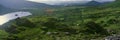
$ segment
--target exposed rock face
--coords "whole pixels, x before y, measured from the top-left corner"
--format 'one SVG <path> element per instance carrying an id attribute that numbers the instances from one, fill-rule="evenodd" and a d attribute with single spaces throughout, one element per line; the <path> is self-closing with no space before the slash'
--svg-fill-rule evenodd
<path id="1" fill-rule="evenodd" d="M 117 35 L 113 36 L 109 36 L 104 39 L 106 40 L 120 40 L 120 35 Z"/>

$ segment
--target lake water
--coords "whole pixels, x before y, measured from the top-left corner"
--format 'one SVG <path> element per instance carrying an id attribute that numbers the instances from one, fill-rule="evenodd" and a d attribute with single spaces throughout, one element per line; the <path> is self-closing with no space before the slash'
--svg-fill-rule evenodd
<path id="1" fill-rule="evenodd" d="M 19 17 L 23 17 L 31 15 L 33 15 L 29 12 L 12 12 L 14 13 L 3 14 L 5 15 L 0 15 L 0 25 L 2 25 L 10 21 L 11 20 L 13 20 Z"/>

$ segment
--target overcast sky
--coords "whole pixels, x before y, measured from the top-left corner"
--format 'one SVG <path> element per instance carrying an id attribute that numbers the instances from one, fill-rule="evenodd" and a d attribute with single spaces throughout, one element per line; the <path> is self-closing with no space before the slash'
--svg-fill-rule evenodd
<path id="1" fill-rule="evenodd" d="M 31 1 L 39 2 L 50 1 L 93 1 L 91 0 L 28 0 Z M 115 1 L 113 0 L 95 0 L 98 1 Z"/>
<path id="2" fill-rule="evenodd" d="M 76 1 L 81 1 L 81 3 L 84 2 L 93 1 L 91 0 L 26 0 L 29 1 L 36 2 L 49 4 L 54 4 L 63 2 Z M 114 1 L 116 0 L 96 0 L 94 1 L 103 2 Z"/>
<path id="3" fill-rule="evenodd" d="M 36 2 L 40 3 L 44 3 L 53 5 L 61 3 L 69 3 L 71 1 L 74 3 L 75 2 L 86 3 L 90 1 L 91 1 L 93 0 L 0 0 L 0 4 L 5 5 L 3 6 L 7 6 L 20 5 L 26 3 L 28 1 Z M 100 2 L 102 2 L 113 1 L 115 0 L 94 0 Z"/>

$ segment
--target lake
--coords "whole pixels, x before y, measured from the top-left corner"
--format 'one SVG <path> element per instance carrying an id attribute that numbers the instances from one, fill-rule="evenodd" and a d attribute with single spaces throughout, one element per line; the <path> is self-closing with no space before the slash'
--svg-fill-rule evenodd
<path id="1" fill-rule="evenodd" d="M 13 13 L 9 13 L 2 15 L 0 15 L 0 25 L 2 25 L 10 21 L 10 20 L 14 20 L 14 19 L 23 17 L 31 15 L 33 15 L 29 12 L 11 12 Z"/>

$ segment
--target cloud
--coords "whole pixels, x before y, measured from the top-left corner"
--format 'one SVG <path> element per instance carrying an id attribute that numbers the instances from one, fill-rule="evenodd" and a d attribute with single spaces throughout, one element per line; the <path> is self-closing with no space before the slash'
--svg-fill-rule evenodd
<path id="1" fill-rule="evenodd" d="M 74 1 L 72 2 L 74 2 L 87 3 L 85 2 L 93 1 L 91 0 L 26 0 L 29 1 L 41 3 L 44 3 L 53 5 L 59 3 L 66 2 L 66 3 Z M 96 0 L 94 1 L 103 2 L 114 1 L 116 0 Z"/>
<path id="2" fill-rule="evenodd" d="M 82 3 L 84 2 L 82 1 L 87 2 L 92 0 L 26 0 L 29 1 L 41 3 L 51 4 L 52 5 L 62 3 L 66 3 L 74 1 L 72 2 L 78 2 Z"/>
<path id="3" fill-rule="evenodd" d="M 57 1 L 59 2 L 60 1 L 93 1 L 91 0 L 27 0 L 30 1 L 41 2 L 47 1 L 51 2 L 49 1 L 55 1 L 53 2 Z M 97 1 L 116 1 L 114 0 L 94 0 Z"/>
<path id="4" fill-rule="evenodd" d="M 39 2 L 46 1 L 92 1 L 90 0 L 28 0 L 31 1 L 35 1 Z"/>
<path id="5" fill-rule="evenodd" d="M 103 2 L 112 1 L 116 1 L 114 0 L 96 0 L 94 1 Z"/>

